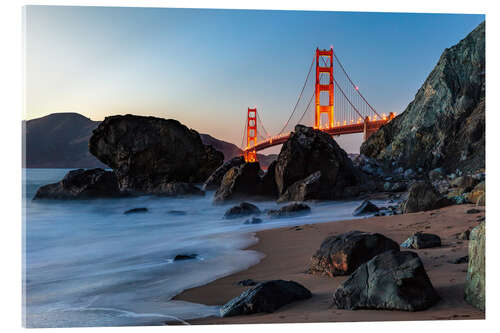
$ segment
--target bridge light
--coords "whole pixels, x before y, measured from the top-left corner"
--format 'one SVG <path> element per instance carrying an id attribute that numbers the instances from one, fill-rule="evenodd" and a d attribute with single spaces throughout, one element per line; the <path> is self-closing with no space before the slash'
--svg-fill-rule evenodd
<path id="1" fill-rule="evenodd" d="M 356 86 L 355 89 L 358 90 L 359 90 L 358 86 Z"/>

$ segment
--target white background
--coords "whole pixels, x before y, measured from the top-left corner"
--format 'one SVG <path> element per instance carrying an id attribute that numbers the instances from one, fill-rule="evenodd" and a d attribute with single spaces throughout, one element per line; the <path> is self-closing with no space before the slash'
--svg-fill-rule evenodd
<path id="1" fill-rule="evenodd" d="M 324 1 L 315 0 L 301 1 L 290 0 L 284 1 L 262 0 L 244 1 L 175 1 L 123 0 L 79 1 L 75 0 L 53 1 L 2 0 L 0 7 L 0 46 L 0 85 L 0 162 L 1 168 L 0 179 L 1 211 L 0 226 L 1 230 L 0 293 L 0 327 L 6 332 L 25 330 L 21 326 L 21 251 L 22 237 L 21 204 L 21 123 L 23 112 L 23 53 L 22 30 L 22 6 L 27 4 L 34 5 L 72 5 L 205 8 L 268 9 L 402 12 L 461 13 L 486 14 L 487 86 L 487 185 L 488 189 L 487 236 L 487 291 L 486 320 L 355 323 L 243 325 L 230 325 L 175 327 L 65 329 L 44 329 L 43 332 L 89 331 L 98 332 L 138 331 L 157 332 L 223 332 L 285 331 L 289 332 L 322 331 L 356 332 L 360 331 L 381 332 L 394 331 L 405 332 L 479 332 L 498 331 L 500 322 L 499 303 L 499 265 L 495 256 L 499 255 L 500 216 L 496 200 L 500 183 L 499 148 L 500 144 L 499 137 L 500 128 L 495 128 L 495 124 L 500 124 L 499 85 L 499 67 L 500 13 L 494 1 L 446 1 L 440 0 L 398 1 L 378 0 L 336 1 L 332 0 Z"/>

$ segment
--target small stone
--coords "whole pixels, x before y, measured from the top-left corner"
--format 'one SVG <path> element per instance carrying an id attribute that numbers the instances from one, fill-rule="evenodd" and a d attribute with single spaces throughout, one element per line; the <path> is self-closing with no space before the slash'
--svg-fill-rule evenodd
<path id="1" fill-rule="evenodd" d="M 247 279 L 243 280 L 239 281 L 238 280 L 237 285 L 244 286 L 254 286 L 258 284 L 258 282 L 257 282 L 252 279 Z"/>
<path id="2" fill-rule="evenodd" d="M 179 254 L 174 257 L 174 261 L 187 260 L 194 259 L 199 255 L 195 254 Z"/>
<path id="3" fill-rule="evenodd" d="M 468 210 L 465 212 L 468 214 L 476 214 L 482 212 L 478 209 L 473 208 Z"/>
<path id="4" fill-rule="evenodd" d="M 441 245 L 441 241 L 440 237 L 434 234 L 418 232 L 411 236 L 401 244 L 401 247 L 406 248 L 421 249 L 425 248 L 440 247 Z"/>
<path id="5" fill-rule="evenodd" d="M 352 214 L 354 215 L 352 216 L 359 216 L 368 214 L 375 213 L 379 211 L 379 208 L 368 200 L 366 200 L 362 202 L 360 206 L 358 206 Z"/>
<path id="6" fill-rule="evenodd" d="M 136 208 L 130 209 L 124 212 L 124 214 L 130 214 L 139 213 L 143 213 L 148 212 L 148 209 L 144 207 L 139 207 L 141 208 Z"/>

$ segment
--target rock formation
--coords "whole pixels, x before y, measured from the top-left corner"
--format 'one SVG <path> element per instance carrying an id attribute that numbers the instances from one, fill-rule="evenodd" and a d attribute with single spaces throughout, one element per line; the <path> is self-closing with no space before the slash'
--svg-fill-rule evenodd
<path id="1" fill-rule="evenodd" d="M 390 165 L 393 161 L 398 165 L 415 168 L 421 167 L 425 170 L 442 167 L 448 171 L 458 169 L 469 172 L 484 168 L 485 164 L 485 23 L 483 22 L 458 44 L 444 51 L 437 64 L 404 112 L 373 134 L 361 147 L 361 153 Z"/>
<path id="2" fill-rule="evenodd" d="M 222 317 L 226 317 L 238 315 L 258 313 L 261 312 L 271 313 L 275 311 L 279 308 L 294 301 L 311 298 L 312 295 L 310 291 L 298 283 L 293 281 L 275 280 L 262 282 L 254 287 L 244 292 L 239 296 L 231 300 L 222 307 L 220 311 Z"/>
<path id="3" fill-rule="evenodd" d="M 117 197 L 125 195 L 119 191 L 117 178 L 114 172 L 97 168 L 88 170 L 80 169 L 69 171 L 62 180 L 57 183 L 45 185 L 39 188 L 33 199 L 80 199 L 103 198 Z"/>
<path id="4" fill-rule="evenodd" d="M 392 250 L 399 251 L 399 245 L 394 241 L 378 233 L 369 233 L 358 231 L 351 231 L 340 235 L 332 236 L 327 237 L 322 243 L 320 247 L 312 257 L 309 272 L 314 274 L 318 274 L 331 276 L 346 275 L 350 274 L 362 264 L 373 258 L 375 256 L 386 251 Z"/>
<path id="5" fill-rule="evenodd" d="M 276 162 L 274 170 L 277 189 L 281 196 L 280 201 L 301 201 L 309 199 L 334 199 L 342 197 L 344 188 L 348 186 L 357 185 L 359 182 L 357 178 L 358 174 L 346 152 L 342 150 L 331 136 L 321 131 L 308 127 L 297 125 L 288 140 L 284 143 Z"/>
<path id="6" fill-rule="evenodd" d="M 224 158 L 223 154 L 202 143 L 200 136 L 196 131 L 189 129 L 176 120 L 131 115 L 106 117 L 93 132 L 89 142 L 89 149 L 92 154 L 115 171 L 118 179 L 118 183 L 121 190 L 139 194 L 161 194 L 164 184 L 176 182 L 203 182 L 218 167 L 222 164 Z"/>
<path id="7" fill-rule="evenodd" d="M 412 185 L 409 190 L 407 199 L 401 204 L 401 208 L 403 213 L 411 213 L 441 208 L 448 205 L 452 205 L 451 201 L 441 196 L 439 192 L 438 193 L 431 183 L 422 181 L 423 182 L 417 182 Z"/>
<path id="8" fill-rule="evenodd" d="M 484 222 L 470 232 L 469 250 L 469 261 L 465 286 L 465 300 L 477 308 L 483 311 L 485 310 L 485 234 L 485 224 Z"/>
<path id="9" fill-rule="evenodd" d="M 225 212 L 224 217 L 224 218 L 228 219 L 232 219 L 251 215 L 258 215 L 261 213 L 260 209 L 256 206 L 250 203 L 246 202 L 243 202 L 238 205 L 232 207 Z"/>
<path id="10" fill-rule="evenodd" d="M 421 261 L 417 254 L 413 252 L 386 251 L 360 266 L 338 287 L 333 296 L 333 303 L 337 308 L 350 310 L 363 309 L 398 310 L 412 311 L 425 310 L 437 302 L 440 298 L 433 287 L 429 279 Z"/>

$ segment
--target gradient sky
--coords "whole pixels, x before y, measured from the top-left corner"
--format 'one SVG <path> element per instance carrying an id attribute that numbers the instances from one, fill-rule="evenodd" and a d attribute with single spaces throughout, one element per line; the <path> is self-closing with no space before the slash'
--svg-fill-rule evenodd
<path id="1" fill-rule="evenodd" d="M 26 120 L 57 112 L 78 112 L 94 120 L 101 120 L 110 115 L 131 113 L 177 119 L 191 128 L 240 145 L 247 107 L 256 105 L 268 131 L 274 133 L 280 129 L 288 117 L 299 93 L 316 47 L 328 48 L 332 45 L 344 66 L 369 102 L 381 113 L 402 113 L 437 62 L 443 50 L 457 43 L 485 19 L 485 15 L 470 15 L 280 11 L 209 10 L 151 8 L 28 6 L 26 12 Z M 348 152 L 359 152 L 360 134 L 337 139 Z"/>

